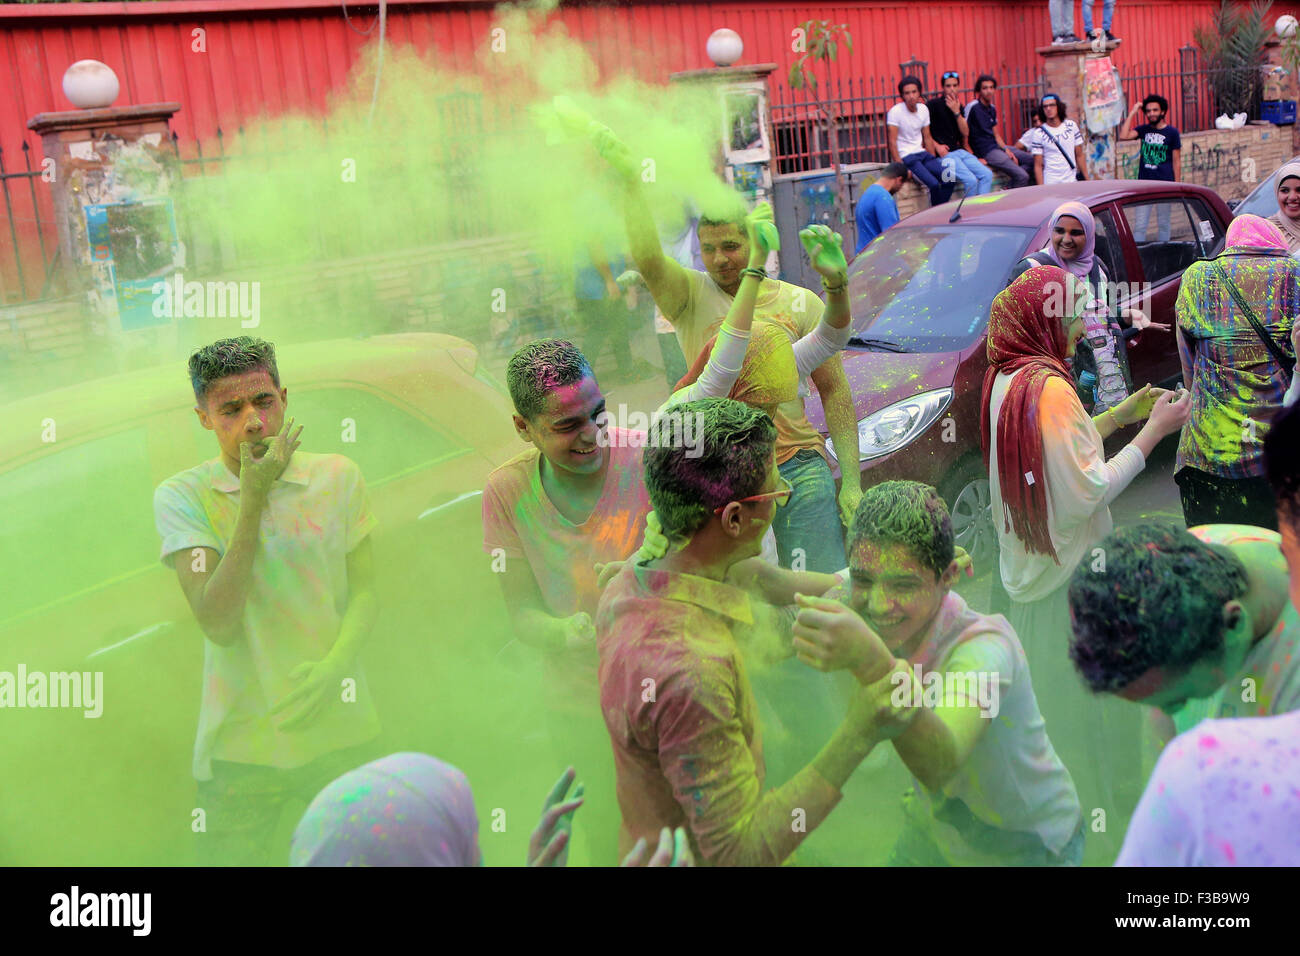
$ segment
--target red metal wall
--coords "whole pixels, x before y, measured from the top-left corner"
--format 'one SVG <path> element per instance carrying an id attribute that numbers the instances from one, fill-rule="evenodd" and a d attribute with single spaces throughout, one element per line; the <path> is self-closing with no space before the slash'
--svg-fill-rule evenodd
<path id="1" fill-rule="evenodd" d="M 302 109 L 323 113 L 330 93 L 343 85 L 363 46 L 379 34 L 358 35 L 375 21 L 375 6 L 348 5 L 352 26 L 344 19 L 342 0 L 170 0 L 150 3 L 51 3 L 0 6 L 0 144 L 8 172 L 24 169 L 21 144 L 28 141 L 33 167 L 41 160 L 39 139 L 25 129 L 28 118 L 39 112 L 69 109 L 60 87 L 63 71 L 75 60 L 94 57 L 111 65 L 123 83 L 119 104 L 175 100 L 183 104 L 173 123 L 185 155 L 192 156 L 195 137 L 209 141 L 219 127 L 228 134 L 256 115 Z M 967 78 L 986 70 L 1038 70 L 1035 47 L 1050 39 L 1046 0 L 879 0 L 834 4 L 763 2 L 666 3 L 633 1 L 616 4 L 564 3 L 554 16 L 590 47 L 603 70 L 631 69 L 645 78 L 663 79 L 671 72 L 710 66 L 703 48 L 707 34 L 724 25 L 739 31 L 746 45 L 743 63 L 777 62 L 774 82 L 784 85 L 784 73 L 796 55 L 791 50 L 791 30 L 812 17 L 848 24 L 856 49 L 835 67 L 839 76 L 895 76 L 900 63 L 915 57 L 929 62 L 931 72 L 956 68 Z M 459 69 L 472 69 L 474 49 L 487 41 L 494 22 L 492 3 L 473 0 L 394 0 L 389 7 L 389 41 L 437 51 Z M 1113 31 L 1125 41 L 1114 57 L 1120 67 L 1154 59 L 1169 60 L 1192 39 L 1193 25 L 1207 21 L 1218 0 L 1119 0 Z M 13 255 L 7 226 L 0 215 L 0 302 L 14 297 Z M 35 241 L 34 219 L 25 182 L 11 192 L 23 247 Z M 207 53 L 191 51 L 191 30 L 205 28 Z M 1300 2 L 1274 4 L 1273 16 L 1300 12 Z M 43 217 L 49 222 L 48 193 L 39 186 Z"/>

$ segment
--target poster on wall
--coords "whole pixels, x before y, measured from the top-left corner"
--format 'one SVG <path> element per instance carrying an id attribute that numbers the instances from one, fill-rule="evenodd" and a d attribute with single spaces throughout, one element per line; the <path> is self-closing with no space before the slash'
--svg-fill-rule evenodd
<path id="1" fill-rule="evenodd" d="M 109 287 L 100 290 L 102 297 L 116 301 L 119 325 L 122 331 L 132 331 L 166 325 L 171 321 L 169 315 L 155 316 L 153 306 L 156 296 L 153 291 L 155 283 L 169 279 L 177 263 L 180 247 L 172 202 L 168 197 L 147 200 L 92 204 L 84 207 L 88 242 L 96 274 L 103 276 Z"/>
<path id="2" fill-rule="evenodd" d="M 723 94 L 723 143 L 727 162 L 733 166 L 748 163 L 765 163 L 771 161 L 770 144 L 764 119 L 766 106 L 765 95 L 760 88 L 747 87 L 727 89 Z"/>
<path id="3" fill-rule="evenodd" d="M 1086 61 L 1083 111 L 1089 132 L 1096 134 L 1105 133 L 1124 120 L 1125 104 L 1118 71 L 1113 65 L 1109 56 L 1090 58 Z"/>

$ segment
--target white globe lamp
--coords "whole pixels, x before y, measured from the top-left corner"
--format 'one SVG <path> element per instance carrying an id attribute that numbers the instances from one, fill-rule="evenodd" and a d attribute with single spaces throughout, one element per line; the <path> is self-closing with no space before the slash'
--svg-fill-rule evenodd
<path id="1" fill-rule="evenodd" d="M 706 53 L 715 65 L 719 67 L 726 67 L 730 66 L 739 60 L 743 53 L 744 47 L 743 42 L 739 34 L 729 28 L 721 28 L 713 32 L 709 37 L 706 44 Z"/>
<path id="2" fill-rule="evenodd" d="M 83 109 L 110 107 L 120 92 L 119 81 L 112 69 L 102 62 L 91 59 L 76 61 L 67 69 L 62 80 L 62 88 L 67 99 L 77 107 Z"/>
<path id="3" fill-rule="evenodd" d="M 1278 36 L 1285 39 L 1289 39 L 1295 36 L 1299 23 L 1294 15 L 1283 15 L 1276 20 L 1275 27 L 1275 31 Z"/>

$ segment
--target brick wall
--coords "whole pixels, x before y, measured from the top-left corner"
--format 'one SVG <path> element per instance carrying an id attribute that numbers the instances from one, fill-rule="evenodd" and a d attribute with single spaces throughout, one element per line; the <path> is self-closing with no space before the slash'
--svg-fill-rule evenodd
<path id="1" fill-rule="evenodd" d="M 1244 198 L 1256 185 L 1295 153 L 1293 126 L 1247 125 L 1239 130 L 1210 130 L 1183 134 L 1181 155 L 1182 181 L 1207 186 L 1213 189 L 1225 200 Z M 1116 163 L 1119 178 L 1137 178 L 1139 144 L 1135 140 L 1118 143 L 1116 149 Z"/>

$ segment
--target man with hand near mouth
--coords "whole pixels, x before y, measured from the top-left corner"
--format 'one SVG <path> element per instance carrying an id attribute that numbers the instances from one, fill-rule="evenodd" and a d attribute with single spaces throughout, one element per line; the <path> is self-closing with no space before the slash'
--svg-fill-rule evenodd
<path id="1" fill-rule="evenodd" d="M 516 636 L 542 653 L 546 712 L 557 763 L 580 767 L 589 805 L 596 813 L 614 806 L 614 775 L 608 738 L 600 715 L 594 619 L 600 595 L 594 564 L 622 561 L 635 552 L 650 504 L 640 470 L 645 434 L 606 425 L 606 401 L 585 355 L 569 341 L 545 339 L 529 343 L 514 354 L 507 365 L 507 384 L 515 409 L 513 422 L 520 439 L 532 447 L 491 472 L 483 496 L 484 550 L 491 554 Z M 575 833 L 588 842 L 592 864 L 617 864 L 615 826 L 601 827 L 595 815 L 577 821 Z"/>
<path id="2" fill-rule="evenodd" d="M 876 654 L 880 642 L 911 668 L 919 667 L 926 690 L 917 684 L 915 671 L 896 671 L 895 699 L 919 710 L 918 717 L 892 744 L 914 777 L 914 787 L 903 799 L 907 822 L 891 856 L 891 866 L 993 865 L 1054 866 L 1079 865 L 1083 856 L 1084 824 L 1075 785 L 1047 736 L 1020 641 L 1003 616 L 977 614 L 950 588 L 969 559 L 955 548 L 948 509 L 933 487 L 910 481 L 886 481 L 865 492 L 849 535 L 849 567 L 836 576 L 766 572 L 765 597 L 780 602 L 777 581 L 824 591 L 822 599 L 795 595 L 801 607 L 794 629 L 796 655 L 819 671 L 846 668 L 858 673 Z M 996 685 L 996 711 L 974 693 L 988 681 Z"/>
<path id="3" fill-rule="evenodd" d="M 327 783 L 373 757 L 368 746 L 380 731 L 377 713 L 356 658 L 378 615 L 369 535 L 375 525 L 359 468 L 344 456 L 297 452 L 303 428 L 286 419 L 287 389 L 281 387 L 272 343 L 244 336 L 208 345 L 189 358 L 189 370 L 199 422 L 218 439 L 220 457 L 166 479 L 155 492 L 154 505 L 163 563 L 174 570 L 205 637 L 203 693 L 193 767 L 207 828 L 199 838 L 199 858 L 208 865 L 269 865 L 280 812 L 292 796 L 309 803 Z M 344 680 L 353 681 L 355 696 L 344 697 Z"/>

